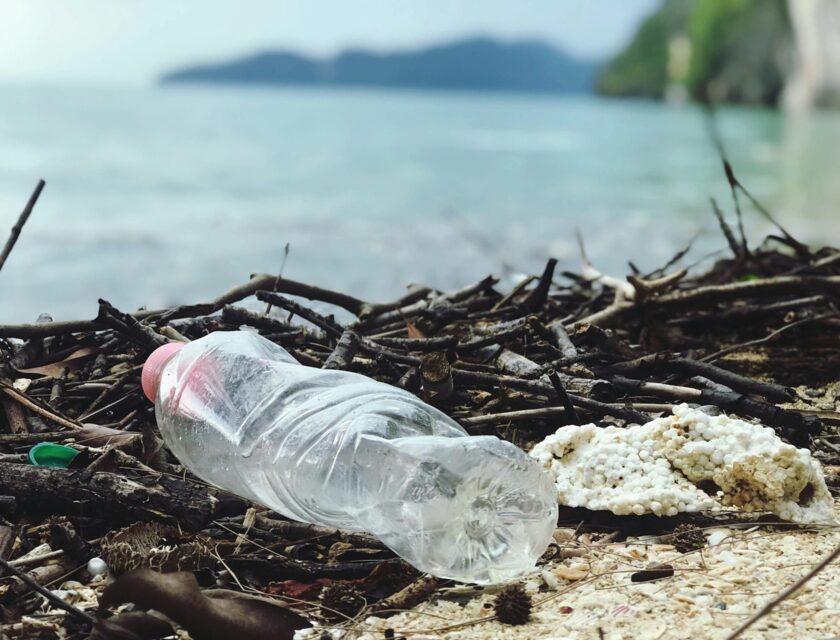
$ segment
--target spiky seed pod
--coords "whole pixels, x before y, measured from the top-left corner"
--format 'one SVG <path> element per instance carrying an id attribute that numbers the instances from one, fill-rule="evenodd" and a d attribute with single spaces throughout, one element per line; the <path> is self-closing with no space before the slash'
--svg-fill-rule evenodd
<path id="1" fill-rule="evenodd" d="M 669 537 L 670 542 L 679 553 L 687 553 L 702 548 L 706 545 L 706 539 L 701 529 L 688 523 L 677 526 Z"/>
<path id="2" fill-rule="evenodd" d="M 526 624 L 530 616 L 532 605 L 531 598 L 525 591 L 521 585 L 515 584 L 506 587 L 500 592 L 495 601 L 495 613 L 500 622 L 505 624 L 516 625 Z"/>
<path id="3" fill-rule="evenodd" d="M 128 527 L 105 535 L 100 542 L 100 554 L 112 572 L 118 575 L 137 568 L 151 568 L 160 572 L 191 571 L 215 565 L 214 546 L 211 540 L 199 534 L 186 534 L 174 527 L 156 523 L 136 523 Z"/>
<path id="4" fill-rule="evenodd" d="M 345 616 L 351 618 L 358 614 L 365 605 L 365 600 L 360 591 L 351 586 L 339 583 L 335 583 L 324 588 L 321 593 L 320 597 L 323 615 L 327 618 L 332 620 L 341 619 Z"/>

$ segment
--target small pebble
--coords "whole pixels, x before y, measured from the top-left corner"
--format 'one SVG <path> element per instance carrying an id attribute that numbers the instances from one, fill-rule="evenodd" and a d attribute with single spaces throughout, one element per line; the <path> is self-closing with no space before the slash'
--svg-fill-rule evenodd
<path id="1" fill-rule="evenodd" d="M 92 576 L 96 576 L 103 575 L 107 573 L 108 569 L 107 565 L 103 559 L 99 557 L 95 557 L 90 559 L 87 565 L 87 570 Z"/>
<path id="2" fill-rule="evenodd" d="M 732 535 L 731 530 L 723 528 L 707 529 L 707 540 L 710 547 L 716 546 Z"/>
<path id="3" fill-rule="evenodd" d="M 545 583 L 550 589 L 555 590 L 559 588 L 560 584 L 558 579 L 556 575 L 551 572 L 547 570 L 542 570 L 542 577 Z"/>
<path id="4" fill-rule="evenodd" d="M 582 579 L 587 576 L 587 572 L 578 569 L 565 567 L 562 566 L 557 568 L 554 572 L 557 577 L 570 581 L 577 581 Z"/>
<path id="5" fill-rule="evenodd" d="M 574 541 L 576 530 L 569 528 L 558 528 L 554 530 L 553 537 L 554 541 L 559 544 L 566 543 Z"/>

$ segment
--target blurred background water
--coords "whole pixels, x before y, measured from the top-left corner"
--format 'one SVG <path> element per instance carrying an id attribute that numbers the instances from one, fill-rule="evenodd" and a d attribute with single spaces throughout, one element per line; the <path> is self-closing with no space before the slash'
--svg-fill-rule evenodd
<path id="1" fill-rule="evenodd" d="M 0 322 L 33 321 L 43 311 L 61 319 L 95 316 L 98 296 L 128 310 L 201 300 L 246 280 L 251 272 L 277 272 L 286 242 L 292 246 L 284 275 L 374 300 L 396 297 L 410 281 L 445 288 L 462 286 L 491 272 L 512 280 L 521 272 L 539 272 L 548 256 L 557 257 L 565 270 L 580 265 L 573 229 L 582 231 L 590 257 L 601 270 L 625 274 L 630 259 L 642 270 L 658 267 L 697 234 L 693 260 L 723 245 L 708 199 L 714 195 L 732 218 L 732 202 L 699 107 L 588 96 L 555 96 L 457 92 L 176 86 L 129 89 L 0 87 L 0 221 L 10 229 L 39 177 L 48 184 L 0 279 Z M 839 190 L 836 153 L 840 145 L 840 111 L 793 114 L 757 107 L 721 108 L 718 121 L 738 177 L 799 237 L 820 244 L 840 241 Z M 747 230 L 754 242 L 772 228 L 747 206 Z"/>

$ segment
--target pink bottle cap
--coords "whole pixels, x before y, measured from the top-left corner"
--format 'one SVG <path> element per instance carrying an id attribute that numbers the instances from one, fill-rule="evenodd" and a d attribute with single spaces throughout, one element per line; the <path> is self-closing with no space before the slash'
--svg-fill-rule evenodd
<path id="1" fill-rule="evenodd" d="M 141 385 L 144 392 L 148 399 L 153 403 L 155 402 L 163 370 L 168 361 L 185 346 L 185 343 L 179 342 L 171 342 L 158 348 L 150 354 L 143 366 L 141 377 Z"/>

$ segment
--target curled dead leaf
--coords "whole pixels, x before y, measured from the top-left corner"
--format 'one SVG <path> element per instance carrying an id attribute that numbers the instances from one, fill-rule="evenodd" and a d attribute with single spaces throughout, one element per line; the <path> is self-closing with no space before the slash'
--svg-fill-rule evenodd
<path id="1" fill-rule="evenodd" d="M 406 325 L 407 336 L 412 339 L 423 339 L 427 337 L 425 333 L 421 330 L 412 322 L 407 317 L 403 316 L 403 319 Z"/>
<path id="2" fill-rule="evenodd" d="M 305 619 L 282 604 L 270 598 L 223 589 L 201 590 L 193 574 L 188 572 L 162 574 L 146 569 L 140 569 L 125 574 L 106 588 L 100 598 L 100 607 L 108 607 L 131 602 L 144 609 L 153 609 L 162 613 L 187 630 L 195 640 L 283 640 L 292 638 L 295 630 L 311 626 Z"/>
<path id="3" fill-rule="evenodd" d="M 174 636 L 175 632 L 170 624 L 162 619 L 144 612 L 126 612 L 107 619 L 98 619 L 91 631 L 90 640 L 157 640 L 164 637 Z"/>
<path id="4" fill-rule="evenodd" d="M 326 578 L 320 578 L 312 582 L 303 582 L 296 580 L 286 580 L 282 582 L 268 584 L 267 592 L 274 595 L 312 602 L 317 599 L 323 588 L 333 583 L 333 580 Z"/>
<path id="5" fill-rule="evenodd" d="M 76 431 L 73 435 L 76 442 L 91 447 L 103 447 L 123 449 L 129 448 L 139 443 L 142 436 L 138 433 L 121 431 L 116 429 L 90 423 L 85 423 L 83 429 Z"/>
<path id="6" fill-rule="evenodd" d="M 19 373 L 39 375 L 43 377 L 59 377 L 64 369 L 73 370 L 77 368 L 83 363 L 85 359 L 94 355 L 98 352 L 98 348 L 88 347 L 82 347 L 61 360 L 56 362 L 44 364 L 39 366 L 27 368 L 16 369 Z"/>

